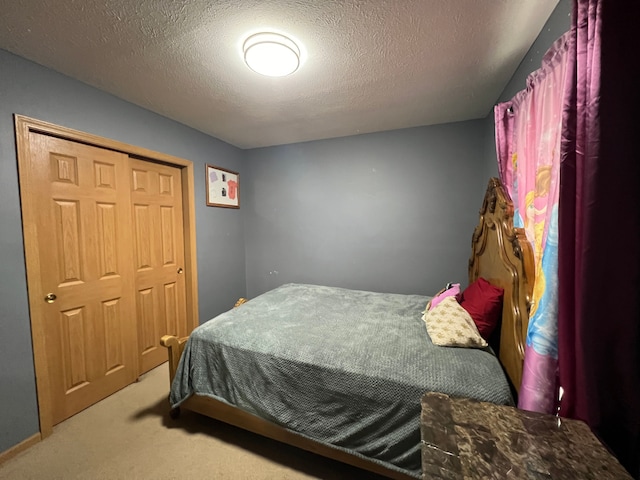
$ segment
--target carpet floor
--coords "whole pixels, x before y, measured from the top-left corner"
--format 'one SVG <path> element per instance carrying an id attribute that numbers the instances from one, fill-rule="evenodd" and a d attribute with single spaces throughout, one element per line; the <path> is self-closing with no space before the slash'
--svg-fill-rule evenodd
<path id="1" fill-rule="evenodd" d="M 129 386 L 56 426 L 53 435 L 0 465 L 0 480 L 59 479 L 69 480 L 132 479 L 272 479 L 381 480 L 381 477 L 251 433 L 191 412 L 183 412 L 179 419 L 173 421 L 168 415 L 168 365 L 164 364 L 141 377 L 140 381 Z"/>

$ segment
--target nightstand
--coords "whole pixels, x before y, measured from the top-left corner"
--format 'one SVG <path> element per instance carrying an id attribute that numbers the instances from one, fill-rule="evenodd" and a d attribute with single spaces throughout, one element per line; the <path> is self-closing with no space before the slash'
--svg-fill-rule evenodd
<path id="1" fill-rule="evenodd" d="M 620 480 L 632 478 L 613 455 L 601 444 L 584 422 L 467 399 L 451 397 L 441 393 L 427 393 L 422 397 L 421 406 L 422 465 L 423 479 L 568 479 Z"/>

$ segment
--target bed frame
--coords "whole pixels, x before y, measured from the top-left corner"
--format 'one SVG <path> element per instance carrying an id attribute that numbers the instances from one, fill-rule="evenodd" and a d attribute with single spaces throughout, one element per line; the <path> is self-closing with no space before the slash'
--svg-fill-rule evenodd
<path id="1" fill-rule="evenodd" d="M 498 341 L 495 346 L 500 360 L 515 391 L 519 390 L 521 379 L 533 281 L 533 253 L 530 245 L 526 240 L 524 231 L 513 227 L 513 203 L 498 178 L 491 178 L 479 214 L 479 222 L 472 236 L 472 252 L 469 262 L 469 283 L 481 277 L 504 289 L 504 299 L 501 325 Z M 408 479 L 414 478 L 372 462 L 300 436 L 282 427 L 224 403 L 208 397 L 193 395 L 181 404 L 180 408 L 192 411 L 311 452 L 395 479 Z M 163 336 L 160 344 L 168 348 L 170 381 L 174 378 L 187 337 Z M 173 409 L 170 416 L 175 419 L 179 415 L 180 409 Z M 241 305 L 247 299 L 241 298 L 234 307 Z"/>

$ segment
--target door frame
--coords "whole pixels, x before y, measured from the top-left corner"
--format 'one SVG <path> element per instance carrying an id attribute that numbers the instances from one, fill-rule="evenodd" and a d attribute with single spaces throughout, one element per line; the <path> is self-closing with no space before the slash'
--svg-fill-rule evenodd
<path id="1" fill-rule="evenodd" d="M 20 191 L 24 192 L 29 190 L 27 169 L 30 157 L 29 134 L 33 132 L 123 153 L 138 159 L 170 165 L 180 169 L 182 190 L 185 263 L 185 278 L 188 330 L 192 330 L 198 325 L 198 290 L 197 271 L 194 167 L 191 161 L 132 145 L 16 114 L 14 118 L 15 125 Z M 29 295 L 29 305 L 36 384 L 40 432 L 41 438 L 47 438 L 53 431 L 51 394 L 46 356 L 41 300 Z M 30 217 L 35 208 L 24 208 L 25 203 L 31 202 L 30 196 L 21 194 L 22 221 L 28 292 L 34 291 L 40 270 L 37 250 L 35 219 Z"/>

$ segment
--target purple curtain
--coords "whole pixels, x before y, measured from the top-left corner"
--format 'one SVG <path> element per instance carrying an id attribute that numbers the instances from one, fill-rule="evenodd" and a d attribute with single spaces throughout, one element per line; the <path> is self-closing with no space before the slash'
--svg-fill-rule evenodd
<path id="1" fill-rule="evenodd" d="M 640 138 L 638 62 L 640 47 L 636 30 L 640 17 L 640 2 L 607 2 L 603 0 L 578 0 L 573 2 L 572 37 L 574 53 L 570 68 L 575 78 L 567 92 L 563 116 L 565 127 L 561 149 L 559 217 L 559 310 L 558 319 L 560 384 L 564 392 L 560 407 L 560 415 L 584 420 L 636 478 L 640 478 L 640 228 L 640 150 L 636 145 Z"/>

